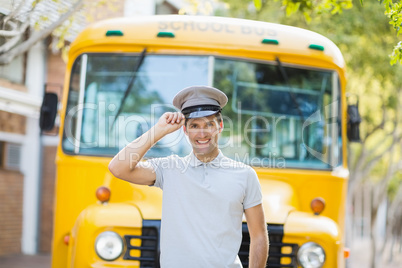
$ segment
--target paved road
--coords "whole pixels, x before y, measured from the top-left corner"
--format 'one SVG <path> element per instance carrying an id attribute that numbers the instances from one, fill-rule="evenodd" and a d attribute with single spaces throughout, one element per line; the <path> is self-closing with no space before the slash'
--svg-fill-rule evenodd
<path id="1" fill-rule="evenodd" d="M 50 268 L 50 255 L 37 255 L 33 256 L 23 255 L 11 255 L 13 256 L 0 257 L 0 268 Z M 369 268 L 369 241 L 362 240 L 358 242 L 354 243 L 352 249 L 348 267 L 351 268 Z M 377 265 L 377 268 L 402 268 L 402 254 L 398 252 L 395 252 L 394 259 L 392 263 L 385 262 Z"/>
<path id="2" fill-rule="evenodd" d="M 50 255 L 33 255 L 35 256 L 29 255 L 8 255 L 10 256 L 0 257 L 0 268 L 50 268 Z"/>

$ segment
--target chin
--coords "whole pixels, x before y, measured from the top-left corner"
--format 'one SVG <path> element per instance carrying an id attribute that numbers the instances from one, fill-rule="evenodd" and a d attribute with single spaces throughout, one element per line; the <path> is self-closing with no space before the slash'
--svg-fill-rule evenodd
<path id="1" fill-rule="evenodd" d="M 210 148 L 201 148 L 193 147 L 193 149 L 194 153 L 199 154 L 205 154 L 203 155 L 211 153 L 213 150 L 208 149 Z"/>
<path id="2" fill-rule="evenodd" d="M 216 150 L 216 147 L 213 148 L 209 147 L 202 148 L 198 148 L 198 146 L 193 146 L 193 152 L 196 154 L 208 155 L 212 153 Z"/>

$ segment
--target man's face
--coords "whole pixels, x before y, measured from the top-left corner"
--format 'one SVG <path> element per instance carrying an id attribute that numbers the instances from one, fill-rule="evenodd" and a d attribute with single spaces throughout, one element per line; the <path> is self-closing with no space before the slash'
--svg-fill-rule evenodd
<path id="1" fill-rule="evenodd" d="M 222 125 L 218 121 L 215 114 L 211 116 L 193 119 L 189 119 L 186 125 L 185 132 L 188 137 L 191 144 L 193 148 L 194 153 L 203 155 L 207 156 L 215 152 L 218 148 L 218 135 L 222 130 Z"/>

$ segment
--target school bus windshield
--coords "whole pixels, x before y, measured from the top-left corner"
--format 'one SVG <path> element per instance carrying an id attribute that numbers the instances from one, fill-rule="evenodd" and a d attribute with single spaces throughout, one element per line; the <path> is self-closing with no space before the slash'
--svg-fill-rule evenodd
<path id="1" fill-rule="evenodd" d="M 301 66 L 287 66 L 278 61 L 267 62 L 209 56 L 167 55 L 146 54 L 140 65 L 140 55 L 116 54 L 84 54 L 77 58 L 72 69 L 62 145 L 64 153 L 103 156 L 113 156 L 128 143 L 151 128 L 165 111 L 176 111 L 171 103 L 174 95 L 179 90 L 191 85 L 211 85 L 225 92 L 230 100 L 223 110 L 224 129 L 220 138 L 220 148 L 227 157 L 255 166 L 283 168 L 329 169 L 341 164 L 341 136 L 339 88 L 339 78 L 334 70 L 314 69 Z M 187 142 L 185 133 L 181 130 L 167 136 L 156 144 L 147 154 L 147 158 L 165 156 L 172 154 L 185 155 L 191 151 L 191 145 Z"/>

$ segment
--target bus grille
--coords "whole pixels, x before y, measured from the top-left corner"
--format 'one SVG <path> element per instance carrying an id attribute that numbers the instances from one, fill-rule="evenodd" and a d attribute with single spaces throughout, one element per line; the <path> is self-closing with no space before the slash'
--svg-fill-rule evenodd
<path id="1" fill-rule="evenodd" d="M 140 261 L 140 268 L 160 268 L 159 259 L 159 243 L 160 221 L 143 221 L 142 236 L 128 235 L 124 236 L 127 248 L 123 259 Z M 273 225 L 269 224 L 268 228 L 270 244 L 267 267 L 286 268 L 297 268 L 296 254 L 298 249 L 298 244 L 282 243 L 283 233 L 283 225 Z M 242 229 L 243 237 L 239 253 L 239 257 L 244 268 L 248 268 L 249 249 L 250 241 L 247 224 L 243 223 Z M 133 246 L 132 239 L 141 239 L 141 246 Z M 131 250 L 140 250 L 140 257 L 131 256 Z"/>
<path id="2" fill-rule="evenodd" d="M 268 231 L 270 244 L 269 251 L 269 257 L 267 263 L 267 267 L 288 268 L 297 268 L 297 264 L 296 255 L 298 248 L 298 244 L 282 243 L 283 233 L 283 225 L 274 225 L 268 224 Z M 247 225 L 246 223 L 243 223 L 242 229 L 243 237 L 239 253 L 239 257 L 241 261 L 244 268 L 248 267 L 249 252 L 250 238 Z M 282 261 L 283 264 L 281 264 L 281 259 Z"/>
<path id="3" fill-rule="evenodd" d="M 128 260 L 135 260 L 140 261 L 140 268 L 160 268 L 159 261 L 159 228 L 155 227 L 143 227 L 141 236 L 128 235 L 124 236 L 127 248 L 123 259 Z M 141 246 L 133 246 L 131 241 L 134 239 L 141 239 Z M 131 255 L 131 250 L 140 250 L 140 257 L 135 257 Z"/>

